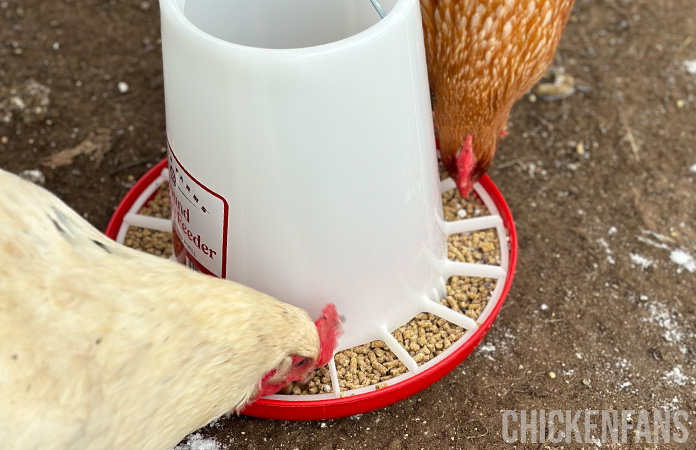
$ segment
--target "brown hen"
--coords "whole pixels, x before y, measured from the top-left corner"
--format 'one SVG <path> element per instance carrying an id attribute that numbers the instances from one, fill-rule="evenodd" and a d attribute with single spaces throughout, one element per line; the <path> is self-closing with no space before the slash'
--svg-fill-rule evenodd
<path id="1" fill-rule="evenodd" d="M 421 0 L 421 5 L 430 87 L 434 97 L 433 110 L 442 163 L 447 171 L 456 181 L 461 194 L 467 196 L 475 182 L 488 170 L 496 150 L 498 139 L 504 134 L 508 116 L 513 104 L 540 79 L 550 64 L 575 0 Z"/>

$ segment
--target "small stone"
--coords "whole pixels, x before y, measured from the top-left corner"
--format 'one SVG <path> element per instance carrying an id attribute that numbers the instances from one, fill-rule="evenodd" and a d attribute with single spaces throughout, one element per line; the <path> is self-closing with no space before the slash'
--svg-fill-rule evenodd
<path id="1" fill-rule="evenodd" d="M 141 10 L 142 10 L 146 11 L 150 9 L 150 3 L 147 1 L 142 1 L 139 6 Z"/>
<path id="2" fill-rule="evenodd" d="M 457 216 L 458 218 L 463 219 L 467 217 L 467 212 L 466 210 L 462 208 L 457 211 Z"/>
<path id="3" fill-rule="evenodd" d="M 578 143 L 576 147 L 576 153 L 580 155 L 584 155 L 585 153 L 584 143 Z"/>
<path id="4" fill-rule="evenodd" d="M 678 99 L 676 102 L 676 107 L 680 109 L 684 108 L 685 104 L 686 104 L 684 100 L 682 99 Z"/>
<path id="5" fill-rule="evenodd" d="M 117 86 L 118 89 L 121 94 L 124 94 L 128 92 L 129 91 L 129 87 L 128 83 L 124 82 L 125 81 L 120 81 Z"/>
<path id="6" fill-rule="evenodd" d="M 548 374 L 549 378 L 554 379 L 556 378 L 556 376 L 555 372 L 549 372 Z"/>
<path id="7" fill-rule="evenodd" d="M 591 380 L 588 378 L 583 378 L 582 380 L 582 384 L 589 387 L 591 384 Z"/>
<path id="8" fill-rule="evenodd" d="M 52 45 L 52 47 L 54 51 L 58 51 L 60 47 L 60 46 L 59 42 L 54 42 Z"/>
<path id="9" fill-rule="evenodd" d="M 571 95 L 575 92 L 575 80 L 571 75 L 563 73 L 547 73 L 542 78 L 538 84 L 533 89 L 534 94 L 540 98 L 549 101 L 559 100 L 567 97 Z"/>
<path id="10" fill-rule="evenodd" d="M 45 184 L 45 177 L 43 173 L 39 170 L 35 169 L 28 169 L 23 171 L 19 175 L 20 177 L 26 180 L 36 184 L 43 185 Z"/>

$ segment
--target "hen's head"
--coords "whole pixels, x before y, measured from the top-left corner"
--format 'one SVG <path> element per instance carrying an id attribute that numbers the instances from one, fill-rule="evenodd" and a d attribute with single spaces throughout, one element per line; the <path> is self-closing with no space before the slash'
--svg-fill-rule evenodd
<path id="1" fill-rule="evenodd" d="M 322 314 L 315 322 L 316 327 L 319 338 L 319 349 L 317 355 L 291 355 L 284 359 L 281 364 L 266 374 L 261 381 L 261 388 L 258 397 L 274 394 L 291 383 L 297 381 L 306 381 L 313 371 L 327 364 L 330 360 L 337 345 L 338 338 L 342 333 L 341 320 L 334 306 L 330 303 L 322 310 Z"/>
<path id="2" fill-rule="evenodd" d="M 462 197 L 468 196 L 476 182 L 489 168 L 497 148 L 499 138 L 506 135 L 503 125 L 489 124 L 479 127 L 465 127 L 458 125 L 451 128 L 445 126 L 438 127 L 438 133 L 441 161 L 448 173 L 456 182 L 457 187 Z"/>

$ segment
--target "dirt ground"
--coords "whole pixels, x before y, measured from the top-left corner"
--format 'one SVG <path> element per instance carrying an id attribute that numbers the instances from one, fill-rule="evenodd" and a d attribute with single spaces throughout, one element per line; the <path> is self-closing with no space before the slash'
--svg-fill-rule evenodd
<path id="1" fill-rule="evenodd" d="M 597 448 L 589 444 L 505 444 L 501 435 L 503 410 L 664 409 L 688 411 L 688 444 L 623 444 L 624 449 L 696 448 L 696 315 L 696 219 L 696 66 L 690 72 L 684 61 L 696 60 L 696 3 L 692 0 L 578 0 L 554 64 L 576 78 L 576 93 L 561 101 L 523 99 L 513 108 L 508 138 L 503 141 L 490 173 L 511 206 L 519 234 L 519 262 L 512 291 L 483 346 L 445 378 L 417 395 L 392 406 L 355 417 L 311 423 L 269 421 L 237 416 L 205 428 L 202 437 L 212 437 L 221 449 L 400 449 Z M 16 172 L 38 168 L 45 176 L 45 185 L 102 230 L 117 204 L 138 177 L 164 156 L 165 130 L 158 5 L 154 0 L 0 0 L 0 167 Z M 68 161 L 49 160 L 59 151 L 77 147 L 79 155 Z"/>

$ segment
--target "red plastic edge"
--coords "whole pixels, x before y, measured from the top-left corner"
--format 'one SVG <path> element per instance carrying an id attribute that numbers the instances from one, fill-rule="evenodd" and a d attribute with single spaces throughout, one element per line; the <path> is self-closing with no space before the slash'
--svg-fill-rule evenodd
<path id="1" fill-rule="evenodd" d="M 115 241 L 122 223 L 125 216 L 143 191 L 155 181 L 159 176 L 163 169 L 167 167 L 167 159 L 165 158 L 154 166 L 143 175 L 127 193 L 117 207 L 107 226 L 105 235 Z"/>
<path id="2" fill-rule="evenodd" d="M 404 399 L 428 387 L 449 373 L 470 354 L 486 335 L 499 312 L 512 284 L 516 267 L 518 246 L 516 232 L 512 216 L 508 206 L 500 192 L 488 176 L 485 175 L 478 181 L 490 196 L 498 211 L 509 234 L 509 244 L 510 248 L 508 273 L 501 295 L 501 299 L 488 317 L 474 334 L 471 339 L 437 364 L 397 384 L 362 394 L 333 399 L 309 401 L 287 401 L 260 399 L 245 409 L 243 414 L 260 418 L 282 420 L 323 420 L 349 416 L 363 413 L 384 407 Z M 164 159 L 145 174 L 127 194 L 118 206 L 106 230 L 106 235 L 114 240 L 124 217 L 139 196 L 159 175 L 168 162 Z"/>

